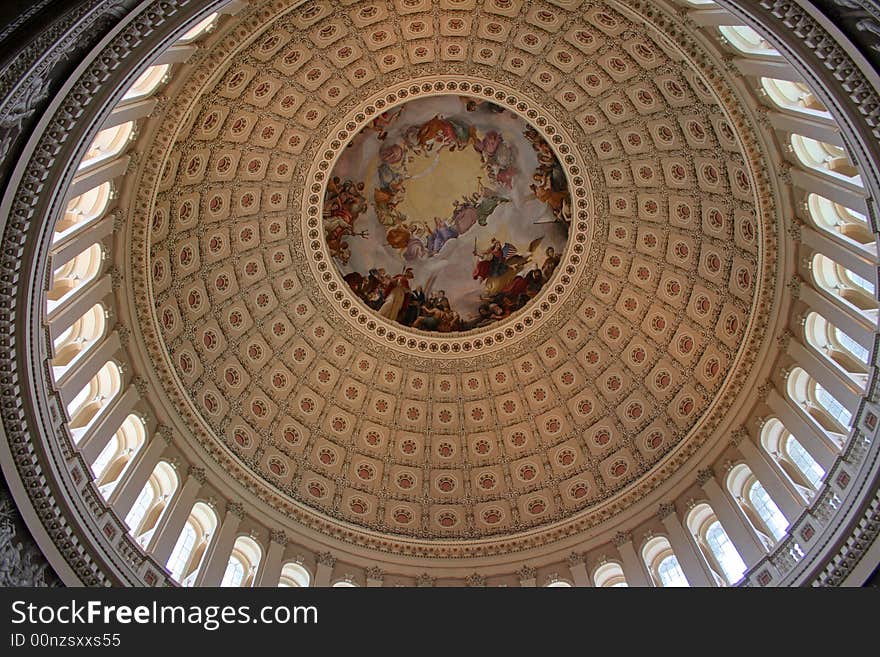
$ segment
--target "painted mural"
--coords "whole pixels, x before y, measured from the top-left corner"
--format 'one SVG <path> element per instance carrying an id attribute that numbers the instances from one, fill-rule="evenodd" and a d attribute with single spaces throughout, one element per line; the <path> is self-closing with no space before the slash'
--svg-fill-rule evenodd
<path id="1" fill-rule="evenodd" d="M 413 101 L 381 114 L 353 138 L 334 168 L 324 198 L 323 223 L 326 242 L 338 269 L 354 293 L 382 317 L 423 331 L 456 332 L 486 326 L 505 318 L 528 304 L 553 276 L 569 235 L 571 201 L 566 177 L 554 153 L 539 133 L 519 116 L 488 101 L 458 96 L 440 96 Z"/>

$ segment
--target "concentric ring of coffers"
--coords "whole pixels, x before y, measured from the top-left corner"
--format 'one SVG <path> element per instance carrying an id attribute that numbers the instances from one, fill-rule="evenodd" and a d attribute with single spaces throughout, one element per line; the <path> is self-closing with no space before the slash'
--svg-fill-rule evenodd
<path id="1" fill-rule="evenodd" d="M 173 101 L 146 157 L 163 165 L 145 183 L 134 213 L 133 250 L 145 257 L 132 270 L 146 344 L 167 393 L 194 435 L 234 477 L 261 481 L 267 501 L 297 520 L 325 529 L 340 520 L 369 532 L 414 539 L 504 537 L 535 526 L 554 525 L 557 537 L 605 520 L 610 502 L 624 509 L 677 469 L 710 435 L 739 392 L 750 345 L 759 345 L 770 304 L 756 302 L 772 292 L 767 254 L 774 249 L 768 194 L 757 195 L 759 155 L 743 156 L 739 143 L 752 144 L 747 122 L 711 66 L 701 73 L 676 50 L 607 5 L 581 13 L 550 5 L 525 9 L 505 0 L 480 3 L 481 13 L 444 11 L 437 29 L 428 8 L 414 2 L 335 9 L 311 2 L 291 12 L 255 12 L 258 36 L 243 47 L 237 32 L 208 52 L 180 99 Z M 571 240 L 561 266 L 581 267 L 552 274 L 551 285 L 569 275 L 565 298 L 544 310 L 541 295 L 472 337 L 445 340 L 370 310 L 329 263 L 333 246 L 321 224 L 332 205 L 333 164 L 349 138 L 399 104 L 374 101 L 389 89 L 419 91 L 430 76 L 454 78 L 457 86 L 431 90 L 426 99 L 466 97 L 500 106 L 517 97 L 558 127 L 555 154 L 581 157 L 584 198 L 572 193 L 571 210 L 587 212 L 584 241 Z"/>

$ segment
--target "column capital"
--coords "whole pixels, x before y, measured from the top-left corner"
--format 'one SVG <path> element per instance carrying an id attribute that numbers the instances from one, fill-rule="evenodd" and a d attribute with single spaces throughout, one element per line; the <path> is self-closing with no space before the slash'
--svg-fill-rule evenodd
<path id="1" fill-rule="evenodd" d="M 138 392 L 141 398 L 145 398 L 149 390 L 149 385 L 147 381 L 143 378 L 139 376 L 135 376 L 131 378 L 131 383 L 135 388 Z"/>
<path id="2" fill-rule="evenodd" d="M 468 587 L 486 587 L 486 577 L 477 573 L 473 573 L 467 577 L 465 581 Z"/>
<path id="3" fill-rule="evenodd" d="M 187 470 L 187 475 L 193 478 L 199 482 L 199 483 L 204 484 L 207 478 L 205 468 L 203 467 L 190 465 Z"/>
<path id="4" fill-rule="evenodd" d="M 674 503 L 661 503 L 658 508 L 657 516 L 661 521 L 670 516 L 675 514 L 676 509 Z"/>
<path id="5" fill-rule="evenodd" d="M 584 564 L 585 562 L 584 556 L 575 552 L 571 552 L 566 559 L 569 566 L 572 567 L 580 564 Z"/>
<path id="6" fill-rule="evenodd" d="M 786 285 L 786 287 L 789 291 L 793 299 L 798 299 L 800 295 L 801 287 L 802 282 L 803 284 L 803 279 L 795 273 Z"/>
<path id="7" fill-rule="evenodd" d="M 416 583 L 418 587 L 433 587 L 436 581 L 434 577 L 426 573 L 422 573 L 416 577 Z"/>
<path id="8" fill-rule="evenodd" d="M 241 502 L 227 502 L 226 507 L 226 513 L 231 514 L 239 518 L 239 519 L 243 519 L 245 515 L 245 511 L 244 506 Z"/>
<path id="9" fill-rule="evenodd" d="M 323 552 L 316 555 L 316 560 L 318 564 L 326 566 L 331 568 L 335 566 L 336 562 L 336 557 L 329 552 Z"/>
<path id="10" fill-rule="evenodd" d="M 714 479 L 715 475 L 714 471 L 711 467 L 707 467 L 698 471 L 697 476 L 697 483 L 702 486 Z"/>
<path id="11" fill-rule="evenodd" d="M 163 440 L 168 444 L 171 444 L 173 439 L 173 433 L 171 427 L 163 424 L 160 424 L 156 427 L 155 434 Z"/>
<path id="12" fill-rule="evenodd" d="M 385 574 L 382 569 L 376 566 L 371 566 L 366 569 L 365 573 L 367 579 L 372 580 L 383 582 Z"/>
<path id="13" fill-rule="evenodd" d="M 632 535 L 630 532 L 626 532 L 618 531 L 612 538 L 612 542 L 615 547 L 620 547 L 627 543 L 632 541 Z"/>
<path id="14" fill-rule="evenodd" d="M 520 581 L 532 579 L 536 578 L 537 570 L 533 567 L 524 564 L 521 568 L 516 571 L 516 575 Z"/>
<path id="15" fill-rule="evenodd" d="M 284 547 L 287 547 L 289 539 L 284 531 L 279 529 L 271 529 L 269 535 L 270 542 L 278 544 Z"/>
<path id="16" fill-rule="evenodd" d="M 738 447 L 744 439 L 748 439 L 749 433 L 745 426 L 739 426 L 731 432 L 731 436 L 730 443 L 733 447 Z"/>

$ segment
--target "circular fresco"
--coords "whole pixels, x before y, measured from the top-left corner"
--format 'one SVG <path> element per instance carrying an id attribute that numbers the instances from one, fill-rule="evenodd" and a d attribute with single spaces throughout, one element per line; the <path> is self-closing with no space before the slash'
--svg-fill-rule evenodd
<path id="1" fill-rule="evenodd" d="M 449 94 L 414 100 L 382 113 L 354 137 L 336 163 L 324 197 L 323 228 L 328 248 L 339 273 L 357 296 L 383 318 L 423 331 L 449 333 L 485 327 L 507 317 L 527 305 L 554 275 L 568 240 L 572 207 L 567 178 L 553 151 L 537 130 L 518 115 L 489 101 Z"/>

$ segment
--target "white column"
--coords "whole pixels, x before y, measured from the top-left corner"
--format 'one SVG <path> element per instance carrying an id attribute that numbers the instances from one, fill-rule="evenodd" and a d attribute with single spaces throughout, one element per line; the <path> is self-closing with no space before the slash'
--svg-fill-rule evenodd
<path id="1" fill-rule="evenodd" d="M 835 326 L 843 331 L 866 349 L 872 350 L 874 338 L 873 333 L 874 329 L 864 316 L 853 312 L 849 312 L 826 296 L 818 291 L 809 284 L 802 284 L 800 288 L 799 299 L 805 303 L 810 309 L 819 313 Z"/>
<path id="2" fill-rule="evenodd" d="M 724 491 L 716 480 L 711 469 L 701 470 L 698 476 L 698 482 L 707 495 L 711 506 L 728 536 L 733 543 L 746 565 L 752 567 L 767 554 L 763 544 L 742 515 L 741 511 Z"/>
<path id="3" fill-rule="evenodd" d="M 124 175 L 128 167 L 129 161 L 128 155 L 116 158 L 90 169 L 85 173 L 75 177 L 68 191 L 69 199 L 78 196 L 104 183 Z"/>
<path id="4" fill-rule="evenodd" d="M 806 245 L 834 260 L 839 264 L 869 280 L 874 280 L 877 269 L 876 258 L 867 253 L 859 252 L 834 240 L 827 234 L 804 225 L 801 229 L 801 242 Z"/>
<path id="5" fill-rule="evenodd" d="M 160 520 L 147 548 L 148 552 L 162 565 L 166 564 L 182 531 L 205 480 L 204 469 L 190 466 L 187 476 L 180 489 L 171 502 L 171 507 Z"/>
<path id="6" fill-rule="evenodd" d="M 696 25 L 703 26 L 741 25 L 743 23 L 725 9 L 717 8 L 711 9 L 689 9 L 687 12 L 687 17 L 693 20 Z"/>
<path id="7" fill-rule="evenodd" d="M 530 588 L 537 587 L 537 570 L 531 566 L 525 565 L 516 571 L 521 587 L 526 587 Z"/>
<path id="8" fill-rule="evenodd" d="M 329 587 L 331 583 L 332 573 L 337 559 L 328 552 L 317 555 L 317 564 L 314 585 L 316 587 Z"/>
<path id="9" fill-rule="evenodd" d="M 121 395 L 116 397 L 111 404 L 110 408 L 92 425 L 80 441 L 78 446 L 85 461 L 89 464 L 93 463 L 121 426 L 126 417 L 131 413 L 140 398 L 138 391 L 134 386 L 128 386 Z"/>
<path id="10" fill-rule="evenodd" d="M 108 503 L 120 517 L 124 518 L 130 510 L 159 461 L 169 443 L 170 434 L 165 427 L 160 427 L 147 441 L 144 447 L 135 458 L 134 463 L 122 474 L 122 479 L 114 489 L 109 498 Z"/>
<path id="11" fill-rule="evenodd" d="M 176 44 L 167 49 L 154 61 L 154 65 L 170 64 L 186 62 L 198 49 L 198 46 L 191 44 Z"/>
<path id="12" fill-rule="evenodd" d="M 258 587 L 277 587 L 280 579 L 283 566 L 284 554 L 288 541 L 286 534 L 281 530 L 271 530 L 269 535 L 270 540 L 266 555 L 262 560 L 258 569 L 255 584 Z"/>
<path id="13" fill-rule="evenodd" d="M 366 569 L 366 587 L 382 587 L 384 584 L 384 572 L 379 568 L 375 566 Z"/>
<path id="14" fill-rule="evenodd" d="M 758 76 L 790 81 L 795 82 L 802 82 L 803 78 L 787 61 L 779 59 L 775 60 L 765 60 L 753 58 L 740 57 L 734 59 L 734 62 L 744 76 Z"/>
<path id="15" fill-rule="evenodd" d="M 710 587 L 715 585 L 714 580 L 707 571 L 703 559 L 698 553 L 688 534 L 682 525 L 672 504 L 662 504 L 658 515 L 667 532 L 667 537 L 679 563 L 691 587 Z"/>
<path id="16" fill-rule="evenodd" d="M 746 436 L 740 442 L 738 446 L 748 465 L 775 504 L 777 505 L 789 523 L 794 523 L 804 510 L 802 499 L 798 493 L 787 483 L 770 463 L 762 451 Z"/>
<path id="17" fill-rule="evenodd" d="M 612 540 L 620 555 L 622 563 L 622 567 L 628 587 L 649 587 L 653 586 L 651 579 L 647 575 L 643 561 L 637 554 L 633 545 L 631 535 L 620 532 L 618 532 Z"/>
<path id="18" fill-rule="evenodd" d="M 112 127 L 131 121 L 136 121 L 151 115 L 157 104 L 157 99 L 148 97 L 140 99 L 122 102 L 113 109 L 105 122 L 102 126 L 102 130 Z"/>
<path id="19" fill-rule="evenodd" d="M 798 161 L 791 170 L 792 185 L 801 189 L 810 191 L 864 214 L 868 213 L 865 199 L 867 195 L 865 190 L 857 184 L 822 174 L 818 171 L 802 169 Z"/>
<path id="20" fill-rule="evenodd" d="M 64 374 L 60 381 L 56 382 L 56 388 L 67 405 L 89 382 L 108 361 L 119 352 L 121 345 L 118 335 L 115 331 L 106 338 L 69 369 Z"/>
<path id="21" fill-rule="evenodd" d="M 571 573 L 573 582 L 576 587 L 593 587 L 587 572 L 586 565 L 582 557 L 575 553 L 569 554 L 568 561 L 569 569 Z"/>
<path id="22" fill-rule="evenodd" d="M 111 215 L 105 215 L 102 219 L 64 239 L 52 249 L 51 262 L 53 271 L 74 258 L 95 243 L 100 242 L 113 233 L 114 229 L 114 223 Z"/>
<path id="23" fill-rule="evenodd" d="M 48 325 L 50 338 L 53 342 L 66 330 L 78 320 L 97 303 L 104 302 L 112 292 L 112 280 L 110 275 L 106 274 L 89 284 L 59 307 L 54 308 L 48 319 Z M 105 311 L 110 307 L 110 303 L 104 303 Z"/>
<path id="24" fill-rule="evenodd" d="M 813 139 L 842 147 L 845 146 L 836 123 L 830 117 L 802 114 L 785 113 L 777 111 L 768 111 L 767 116 L 771 124 L 775 129 L 785 132 L 799 134 Z"/>
<path id="25" fill-rule="evenodd" d="M 194 586 L 205 586 L 216 587 L 220 585 L 228 564 L 234 545 L 240 523 L 244 515 L 244 509 L 242 503 L 229 503 L 226 507 L 225 515 L 215 536 L 211 541 L 203 558 L 203 562 L 198 574 L 195 579 Z"/>
<path id="26" fill-rule="evenodd" d="M 837 370 L 833 369 L 828 361 L 821 359 L 817 353 L 801 344 L 797 339 L 790 339 L 786 350 L 792 357 L 794 361 L 804 369 L 849 411 L 854 414 L 861 400 L 861 391 L 855 382 L 848 378 L 844 381 L 844 376 Z"/>
<path id="27" fill-rule="evenodd" d="M 837 452 L 827 437 L 811 422 L 807 420 L 802 410 L 796 408 L 793 401 L 787 396 L 783 397 L 774 389 L 768 394 L 767 403 L 769 407 L 786 428 L 821 466 L 827 472 L 833 464 L 837 456 Z"/>

